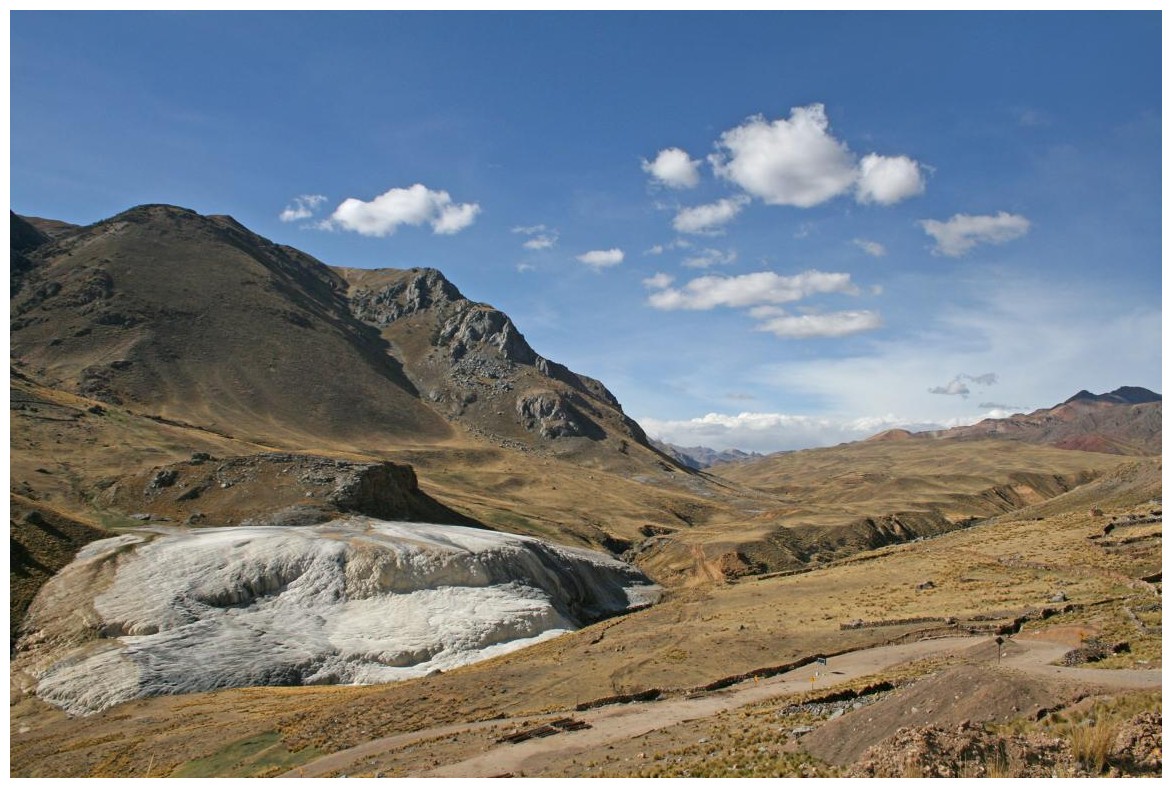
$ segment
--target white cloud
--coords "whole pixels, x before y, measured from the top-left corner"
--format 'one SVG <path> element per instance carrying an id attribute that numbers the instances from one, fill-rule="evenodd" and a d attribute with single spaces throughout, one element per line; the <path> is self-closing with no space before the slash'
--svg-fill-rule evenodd
<path id="1" fill-rule="evenodd" d="M 875 257 L 882 257 L 886 255 L 887 251 L 883 244 L 878 242 L 865 239 L 855 238 L 852 243 L 869 255 Z"/>
<path id="2" fill-rule="evenodd" d="M 790 338 L 803 339 L 821 337 L 840 337 L 878 329 L 883 325 L 879 313 L 868 310 L 858 310 L 796 315 L 782 314 L 770 316 L 757 326 L 755 330 L 772 333 L 781 338 Z"/>
<path id="3" fill-rule="evenodd" d="M 474 203 L 453 203 L 447 191 L 433 191 L 419 183 L 407 188 L 393 188 L 368 202 L 353 198 L 344 200 L 327 221 L 327 225 L 353 231 L 366 236 L 383 237 L 391 235 L 402 225 L 418 226 L 426 223 L 431 225 L 435 234 L 454 234 L 471 225 L 480 211 L 479 205 Z"/>
<path id="4" fill-rule="evenodd" d="M 854 417 L 819 417 L 763 412 L 744 412 L 737 414 L 709 413 L 700 417 L 683 420 L 666 420 L 644 417 L 637 421 L 651 437 L 678 445 L 689 446 L 702 445 L 719 450 L 734 448 L 749 451 L 769 452 L 832 445 L 864 439 L 884 430 L 900 427 L 914 429 L 934 429 L 946 426 L 938 423 L 919 423 L 893 415 Z"/>
<path id="5" fill-rule="evenodd" d="M 1002 211 L 994 216 L 986 215 L 980 216 L 957 214 L 945 222 L 934 220 L 923 220 L 918 223 L 937 242 L 932 253 L 955 257 L 963 255 L 977 245 L 983 243 L 1001 244 L 1020 237 L 1028 232 L 1031 223 L 1024 217 Z"/>
<path id="6" fill-rule="evenodd" d="M 537 236 L 526 241 L 522 244 L 523 248 L 535 251 L 549 249 L 556 245 L 557 237 L 553 235 L 547 236 Z"/>
<path id="7" fill-rule="evenodd" d="M 454 234 L 459 232 L 472 224 L 480 211 L 479 204 L 468 204 L 446 205 L 440 206 L 438 218 L 431 220 L 434 234 Z M 443 197 L 447 198 L 446 192 L 439 192 Z"/>
<path id="8" fill-rule="evenodd" d="M 616 265 L 622 262 L 624 258 L 624 254 L 622 250 L 618 248 L 613 248 L 608 250 L 593 250 L 578 256 L 577 259 L 581 262 L 596 269 L 600 269 Z"/>
<path id="9" fill-rule="evenodd" d="M 694 245 L 689 241 L 683 238 L 677 238 L 666 244 L 657 244 L 646 250 L 643 254 L 648 255 L 660 255 L 668 251 L 678 249 L 691 249 Z"/>
<path id="10" fill-rule="evenodd" d="M 711 158 L 715 173 L 769 204 L 809 207 L 822 203 L 848 190 L 856 180 L 853 157 L 846 145 L 831 136 L 823 104 L 792 108 L 790 118 L 769 122 L 761 115 L 751 117 L 745 123 L 722 134 L 716 146 L 722 151 Z"/>
<path id="11" fill-rule="evenodd" d="M 319 205 L 325 202 L 327 198 L 323 195 L 300 195 L 292 200 L 281 213 L 278 218 L 283 222 L 291 222 L 311 218 Z"/>
<path id="12" fill-rule="evenodd" d="M 532 236 L 527 240 L 521 245 L 526 249 L 536 251 L 549 249 L 555 246 L 559 237 L 559 231 L 541 224 L 532 226 L 520 226 L 512 228 L 510 232 Z"/>
<path id="13" fill-rule="evenodd" d="M 644 278 L 642 281 L 646 287 L 657 290 L 669 287 L 674 281 L 674 277 L 665 273 L 659 272 L 650 277 Z"/>
<path id="14" fill-rule="evenodd" d="M 887 157 L 876 154 L 869 154 L 860 161 L 856 194 L 856 199 L 862 203 L 877 203 L 881 205 L 891 205 L 903 200 L 924 193 L 925 184 L 919 164 L 906 156 Z"/>
<path id="15" fill-rule="evenodd" d="M 888 205 L 924 192 L 924 183 L 920 164 L 905 156 L 887 157 L 871 153 L 858 162 L 846 144 L 831 135 L 824 105 L 816 103 L 803 107 L 792 107 L 789 118 L 768 121 L 761 115 L 750 117 L 741 125 L 723 133 L 717 143 L 718 152 L 708 157 L 716 174 L 769 204 L 810 208 L 856 188 L 856 200 Z"/>
<path id="16" fill-rule="evenodd" d="M 682 261 L 681 265 L 688 268 L 706 269 L 717 265 L 730 265 L 736 261 L 738 256 L 735 250 L 730 250 L 726 252 L 716 249 L 706 248 L 686 258 Z"/>
<path id="17" fill-rule="evenodd" d="M 682 209 L 678 212 L 672 223 L 674 229 L 678 232 L 693 234 L 718 234 L 723 232 L 723 226 L 733 219 L 749 201 L 747 197 L 739 196 L 731 198 L 725 198 L 713 203 Z"/>
<path id="18" fill-rule="evenodd" d="M 784 276 L 768 271 L 729 277 L 713 275 L 701 277 L 688 282 L 682 289 L 667 288 L 651 295 L 648 301 L 651 306 L 663 310 L 687 309 L 694 310 L 708 310 L 719 306 L 746 307 L 762 304 L 775 304 L 796 301 L 813 294 L 833 292 L 855 294 L 859 291 L 847 273 L 831 273 L 811 270 L 792 276 Z"/>
<path id="19" fill-rule="evenodd" d="M 642 169 L 649 174 L 657 181 L 671 188 L 680 189 L 695 187 L 699 182 L 699 161 L 691 159 L 686 152 L 679 148 L 672 147 L 659 151 L 654 161 L 650 162 L 643 160 Z"/>

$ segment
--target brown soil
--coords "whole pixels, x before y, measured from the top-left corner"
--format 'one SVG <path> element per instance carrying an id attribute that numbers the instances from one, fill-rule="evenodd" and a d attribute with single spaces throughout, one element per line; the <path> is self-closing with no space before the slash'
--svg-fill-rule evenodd
<path id="1" fill-rule="evenodd" d="M 1043 711 L 1066 705 L 1079 695 L 1078 688 L 988 665 L 970 664 L 959 666 L 927 679 L 872 705 L 850 712 L 824 725 L 801 739 L 803 749 L 821 759 L 834 764 L 847 765 L 856 762 L 867 749 L 895 734 L 900 728 L 932 725 L 950 729 L 964 723 L 1002 722 L 1024 716 L 1036 720 Z"/>

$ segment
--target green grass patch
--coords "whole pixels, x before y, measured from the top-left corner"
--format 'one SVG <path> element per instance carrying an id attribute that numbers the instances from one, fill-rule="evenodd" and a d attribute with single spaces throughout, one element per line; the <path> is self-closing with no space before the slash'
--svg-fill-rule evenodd
<path id="1" fill-rule="evenodd" d="M 172 772 L 171 777 L 192 778 L 215 777 L 252 777 L 273 776 L 295 768 L 322 755 L 316 748 L 306 748 L 294 753 L 286 748 L 277 730 L 267 732 L 237 740 L 210 756 L 185 763 Z"/>

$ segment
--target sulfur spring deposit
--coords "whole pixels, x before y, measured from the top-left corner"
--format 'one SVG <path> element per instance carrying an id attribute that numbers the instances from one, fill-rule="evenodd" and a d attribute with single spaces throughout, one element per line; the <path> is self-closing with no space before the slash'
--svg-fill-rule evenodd
<path id="1" fill-rule="evenodd" d="M 42 589 L 30 612 L 18 662 L 41 698 L 75 714 L 91 713 L 132 698 L 245 686 L 388 682 L 448 669 L 570 631 L 599 618 L 657 600 L 659 589 L 634 568 L 599 552 L 552 545 L 533 538 L 462 527 L 394 522 L 355 517 L 307 527 L 245 527 L 134 533 L 92 543 Z"/>

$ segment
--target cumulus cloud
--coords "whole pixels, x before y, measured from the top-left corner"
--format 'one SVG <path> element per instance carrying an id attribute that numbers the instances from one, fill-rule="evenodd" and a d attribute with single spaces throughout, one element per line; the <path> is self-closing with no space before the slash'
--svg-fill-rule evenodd
<path id="1" fill-rule="evenodd" d="M 875 257 L 880 257 L 885 256 L 887 252 L 885 246 L 878 242 L 865 239 L 856 238 L 851 242 L 856 246 L 869 255 Z"/>
<path id="2" fill-rule="evenodd" d="M 622 262 L 624 258 L 624 254 L 622 250 L 618 248 L 614 248 L 607 250 L 593 250 L 578 256 L 577 259 L 581 262 L 598 270 L 616 265 Z"/>
<path id="3" fill-rule="evenodd" d="M 318 207 L 328 199 L 323 195 L 301 195 L 293 199 L 279 215 L 279 220 L 283 222 L 292 222 L 312 218 Z"/>
<path id="4" fill-rule="evenodd" d="M 821 337 L 840 337 L 878 329 L 883 325 L 879 313 L 868 310 L 856 310 L 792 315 L 783 313 L 770 315 L 762 314 L 754 315 L 765 318 L 755 330 L 771 333 L 781 338 L 794 338 L 801 339 Z"/>
<path id="5" fill-rule="evenodd" d="M 705 269 L 720 265 L 730 265 L 737 260 L 737 254 L 735 250 L 723 251 L 717 249 L 705 248 L 686 258 L 681 263 L 683 267 Z"/>
<path id="6" fill-rule="evenodd" d="M 963 255 L 980 243 L 1001 244 L 1025 235 L 1030 227 L 1030 222 L 1023 216 L 1000 211 L 994 216 L 986 215 L 980 216 L 957 214 L 947 221 L 923 220 L 919 223 L 926 233 L 935 239 L 933 253 L 954 257 Z"/>
<path id="7" fill-rule="evenodd" d="M 657 290 L 669 287 L 674 281 L 674 277 L 665 273 L 659 272 L 650 277 L 644 278 L 641 282 L 648 288 Z"/>
<path id="8" fill-rule="evenodd" d="M 511 232 L 531 236 L 521 245 L 526 249 L 537 251 L 551 248 L 556 245 L 559 235 L 556 229 L 548 228 L 544 225 L 536 225 L 532 226 L 520 226 L 512 228 Z"/>
<path id="9" fill-rule="evenodd" d="M 699 169 L 700 161 L 691 159 L 687 153 L 681 149 L 673 147 L 661 150 L 653 161 L 642 161 L 642 169 L 653 177 L 655 181 L 671 188 L 682 189 L 695 187 L 699 182 Z"/>
<path id="10" fill-rule="evenodd" d="M 876 154 L 869 154 L 860 161 L 856 191 L 856 199 L 861 203 L 876 203 L 882 205 L 890 205 L 923 193 L 926 186 L 919 164 L 906 156 L 887 157 Z"/>
<path id="11" fill-rule="evenodd" d="M 454 234 L 470 226 L 480 211 L 479 205 L 474 203 L 454 203 L 447 191 L 429 189 L 420 183 L 407 188 L 393 188 L 367 202 L 352 197 L 344 200 L 326 222 L 327 226 L 353 231 L 365 236 L 384 237 L 394 234 L 400 226 L 430 224 L 435 234 Z"/>
<path id="12" fill-rule="evenodd" d="M 795 301 L 817 293 L 837 293 L 858 294 L 858 289 L 851 281 L 850 274 L 825 272 L 812 270 L 791 276 L 783 276 L 770 271 L 758 272 L 736 276 L 709 275 L 692 280 L 681 288 L 665 288 L 649 296 L 649 305 L 662 310 L 688 309 L 693 310 L 708 310 L 719 306 L 734 307 L 749 307 L 762 304 L 776 304 Z"/>
<path id="13" fill-rule="evenodd" d="M 768 121 L 761 115 L 752 116 L 741 125 L 722 133 L 716 144 L 718 151 L 709 157 L 715 173 L 768 204 L 810 208 L 854 189 L 858 202 L 889 205 L 924 192 L 924 182 L 921 165 L 907 156 L 888 157 L 872 153 L 858 161 L 847 145 L 831 135 L 824 105 L 816 103 L 803 107 L 792 108 L 789 117 Z"/>
<path id="14" fill-rule="evenodd" d="M 681 209 L 673 220 L 673 228 L 678 232 L 693 234 L 718 234 L 723 232 L 723 226 L 732 220 L 749 201 L 747 197 L 739 196 L 730 198 L 725 198 L 712 203 Z"/>
<path id="15" fill-rule="evenodd" d="M 829 125 L 823 104 L 792 108 L 789 119 L 780 119 L 770 122 L 760 115 L 750 117 L 745 123 L 722 134 L 717 144 L 719 152 L 711 158 L 715 173 L 769 204 L 811 207 L 826 201 L 848 190 L 856 179 L 853 157 L 845 144 L 835 139 L 829 132 Z"/>

